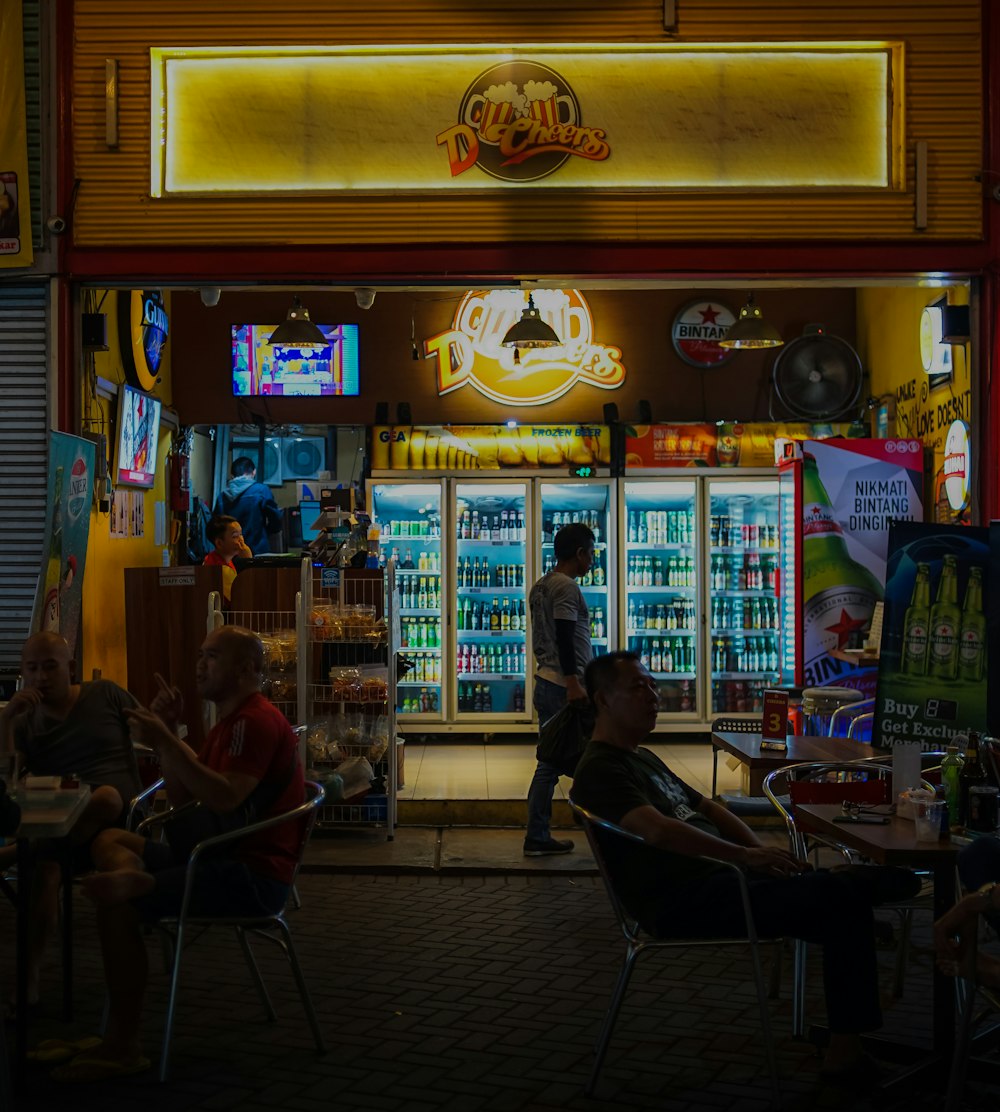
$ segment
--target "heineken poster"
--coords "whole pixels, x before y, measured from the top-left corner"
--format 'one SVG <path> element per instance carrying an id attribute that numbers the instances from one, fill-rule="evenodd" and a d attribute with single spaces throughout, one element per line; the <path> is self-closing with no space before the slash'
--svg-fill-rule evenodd
<path id="1" fill-rule="evenodd" d="M 49 630 L 61 633 L 72 650 L 76 651 L 82 603 L 82 587 L 89 533 L 95 454 L 95 444 L 82 438 L 56 432 L 50 435 L 46 536 L 32 621 L 32 631 Z"/>
<path id="2" fill-rule="evenodd" d="M 882 640 L 872 739 L 873 746 L 888 748 L 895 742 L 919 742 L 926 751 L 946 748 L 954 734 L 972 729 L 984 730 L 987 723 L 987 673 L 986 598 L 990 552 L 988 529 L 936 524 L 898 523 L 891 528 Z"/>
<path id="3" fill-rule="evenodd" d="M 923 514 L 921 491 L 923 480 L 921 443 L 916 440 L 833 439 L 792 442 L 791 446 L 800 476 L 801 490 L 802 659 L 804 687 L 834 684 L 854 687 L 874 697 L 875 673 L 835 657 L 832 653 L 860 647 L 877 603 L 883 598 L 890 524 L 896 521 L 921 521 Z"/>

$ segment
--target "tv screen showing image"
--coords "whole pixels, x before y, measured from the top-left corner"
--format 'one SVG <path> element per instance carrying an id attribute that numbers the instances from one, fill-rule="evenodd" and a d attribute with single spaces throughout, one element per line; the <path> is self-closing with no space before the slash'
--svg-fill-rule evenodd
<path id="1" fill-rule="evenodd" d="M 317 539 L 320 534 L 321 530 L 312 527 L 322 512 L 319 501 L 301 501 L 299 505 L 301 516 L 303 543 L 307 544 Z"/>
<path id="2" fill-rule="evenodd" d="M 154 486 L 161 407 L 160 400 L 122 383 L 119 389 L 119 399 L 116 462 L 116 480 L 118 484 L 149 488 Z"/>
<path id="3" fill-rule="evenodd" d="M 302 349 L 269 344 L 268 339 L 278 325 L 273 324 L 244 324 L 232 326 L 232 351 L 233 395 L 238 396 L 358 396 L 359 389 L 358 324 L 317 325 L 329 343 L 323 348 Z"/>

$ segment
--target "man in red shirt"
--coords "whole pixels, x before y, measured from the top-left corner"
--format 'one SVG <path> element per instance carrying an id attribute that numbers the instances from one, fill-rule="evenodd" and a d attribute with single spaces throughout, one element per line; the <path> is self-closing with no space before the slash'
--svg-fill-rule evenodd
<path id="1" fill-rule="evenodd" d="M 198 694 L 215 702 L 219 718 L 198 755 L 176 735 L 183 706 L 180 692 L 156 676 L 161 688 L 148 710 L 140 708 L 128 712 L 136 736 L 157 750 L 171 806 L 195 800 L 219 815 L 237 811 L 254 792 L 258 820 L 292 810 L 304 801 L 304 782 L 295 736 L 287 721 L 259 691 L 264 661 L 260 639 L 247 629 L 226 626 L 208 635 L 199 652 L 196 674 Z M 52 1075 L 58 1080 L 77 1082 L 134 1074 L 150 1067 L 142 1052 L 139 1027 L 148 965 L 141 925 L 178 912 L 186 878 L 186 850 L 120 830 L 108 830 L 96 839 L 92 853 L 99 872 L 84 880 L 84 893 L 95 903 L 110 1004 L 107 1031 L 100 1045 L 84 1051 Z M 271 914 L 283 908 L 293 881 L 302 827 L 289 821 L 238 843 L 233 855 L 200 862 L 189 913 L 203 916 Z"/>

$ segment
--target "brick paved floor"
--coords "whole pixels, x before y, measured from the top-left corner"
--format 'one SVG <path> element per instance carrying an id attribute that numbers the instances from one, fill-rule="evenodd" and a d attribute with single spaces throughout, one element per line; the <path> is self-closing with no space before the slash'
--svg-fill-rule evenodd
<path id="1" fill-rule="evenodd" d="M 276 955 L 262 960 L 280 1018 L 267 1024 L 234 940 L 218 931 L 191 950 L 177 1015 L 173 1081 L 160 1087 L 150 1075 L 86 1087 L 60 1088 L 36 1067 L 19 1104 L 24 1110 L 89 1109 L 123 1112 L 193 1109 L 311 1112 L 505 1112 L 557 1110 L 655 1109 L 659 1112 L 763 1112 L 768 1095 L 755 1000 L 744 951 L 693 951 L 671 958 L 668 978 L 658 957 L 639 964 L 594 1101 L 582 1097 L 595 1032 L 612 986 L 617 948 L 605 896 L 593 877 L 349 876 L 309 875 L 300 880 L 304 907 L 290 916 L 329 1046 L 329 1054 L 317 1057 L 289 978 Z M 817 1089 L 813 1048 L 789 1038 L 789 961 L 784 955 L 782 997 L 770 1005 L 787 1110 L 870 1107 L 859 1098 Z M 94 1032 L 103 996 L 91 911 L 77 907 L 79 1022 L 69 1030 L 56 1020 L 55 969 L 32 1036 Z M 927 1044 L 930 965 L 919 949 L 911 961 L 906 997 L 887 1013 L 887 1029 Z M 164 1006 L 165 980 L 156 969 L 149 997 L 147 1035 L 154 1050 Z M 941 1108 L 940 1095 L 926 1093 L 895 1105 L 910 1112 Z M 9 967 L 11 930 L 0 934 L 0 968 Z M 822 1002 L 811 993 L 809 1014 L 817 1016 Z M 883 974 L 888 983 L 893 954 L 885 953 Z"/>

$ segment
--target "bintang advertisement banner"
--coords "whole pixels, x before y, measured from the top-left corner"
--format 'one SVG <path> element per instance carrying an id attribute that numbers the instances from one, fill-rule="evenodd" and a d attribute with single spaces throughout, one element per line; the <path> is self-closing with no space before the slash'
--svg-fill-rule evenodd
<path id="1" fill-rule="evenodd" d="M 377 426 L 373 428 L 372 467 L 375 471 L 475 470 L 550 469 L 583 466 L 609 467 L 611 460 L 610 428 L 602 425 L 527 425 L 511 428 L 500 426 Z"/>
<path id="2" fill-rule="evenodd" d="M 0 127 L 0 268 L 27 267 L 33 262 L 28 176 L 21 2 L 6 1 L 0 4 Z"/>
<path id="3" fill-rule="evenodd" d="M 823 436 L 848 436 L 849 425 L 813 425 L 802 423 L 727 423 L 656 425 L 633 427 L 626 440 L 626 468 L 631 469 L 670 467 L 774 467 L 774 447 L 776 439 L 813 439 Z"/>
<path id="4" fill-rule="evenodd" d="M 898 523 L 891 527 L 881 653 L 873 728 L 873 744 L 886 748 L 901 742 L 919 742 L 926 751 L 945 748 L 956 733 L 987 727 L 987 598 L 990 551 L 988 529 L 934 524 Z"/>
<path id="5" fill-rule="evenodd" d="M 88 542 L 96 446 L 87 440 L 61 433 L 51 433 L 49 459 L 48 514 L 46 537 L 31 627 L 33 631 L 46 630 L 60 633 L 72 649 L 76 649 L 80 623 L 82 588 Z"/>

